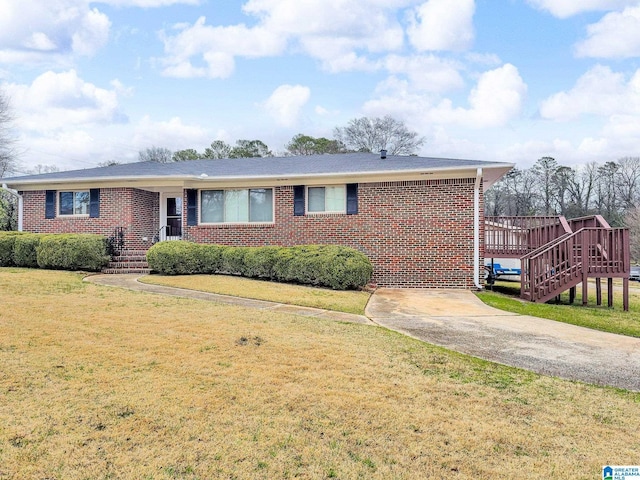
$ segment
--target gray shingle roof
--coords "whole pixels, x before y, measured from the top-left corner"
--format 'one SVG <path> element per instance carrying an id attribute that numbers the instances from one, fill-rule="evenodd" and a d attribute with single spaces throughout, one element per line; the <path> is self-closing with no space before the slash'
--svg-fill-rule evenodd
<path id="1" fill-rule="evenodd" d="M 389 156 L 382 160 L 379 155 L 368 153 L 343 154 L 254 158 L 211 160 L 201 160 L 167 163 L 141 162 L 102 167 L 25 176 L 2 179 L 3 183 L 42 183 L 48 181 L 89 180 L 142 177 L 153 178 L 179 178 L 205 176 L 216 178 L 266 177 L 335 174 L 361 174 L 387 172 L 432 171 L 453 169 L 497 167 L 509 169 L 512 164 L 470 160 L 407 156 Z"/>

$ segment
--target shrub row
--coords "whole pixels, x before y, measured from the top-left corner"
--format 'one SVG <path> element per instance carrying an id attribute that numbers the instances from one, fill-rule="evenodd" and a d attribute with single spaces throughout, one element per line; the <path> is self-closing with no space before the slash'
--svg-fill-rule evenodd
<path id="1" fill-rule="evenodd" d="M 223 273 L 255 278 L 263 278 L 272 280 L 328 287 L 339 290 L 359 288 L 367 284 L 372 274 L 372 267 L 368 257 L 356 250 L 348 247 L 324 245 L 309 245 L 289 247 L 237 247 L 214 245 L 206 245 L 182 241 L 180 242 L 161 242 L 153 246 L 147 253 L 147 260 L 151 269 L 166 275 L 202 274 Z"/>
<path id="2" fill-rule="evenodd" d="M 99 235 L 83 234 L 40 234 L 17 232 L 0 232 L 0 266 L 4 267 L 11 266 L 53 269 L 99 271 L 110 262 L 105 238 Z"/>

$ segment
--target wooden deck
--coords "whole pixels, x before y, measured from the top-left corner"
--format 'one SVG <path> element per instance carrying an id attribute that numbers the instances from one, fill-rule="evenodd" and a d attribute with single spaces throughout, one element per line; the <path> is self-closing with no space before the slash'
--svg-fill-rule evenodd
<path id="1" fill-rule="evenodd" d="M 535 302 L 545 302 L 557 297 L 565 291 L 570 290 L 570 299 L 575 298 L 576 285 L 582 284 L 583 304 L 587 304 L 589 278 L 596 278 L 596 302 L 601 305 L 601 278 L 608 278 L 608 306 L 613 306 L 613 278 L 623 278 L 623 307 L 628 311 L 628 288 L 630 265 L 628 229 L 610 227 L 603 217 L 598 215 L 568 220 L 561 216 L 505 217 L 485 217 L 485 258 L 519 258 L 521 262 L 521 298 Z"/>

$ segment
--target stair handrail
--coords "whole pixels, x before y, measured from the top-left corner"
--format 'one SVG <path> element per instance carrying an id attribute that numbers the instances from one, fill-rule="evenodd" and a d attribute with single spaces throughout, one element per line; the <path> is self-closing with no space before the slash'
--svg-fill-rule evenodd
<path id="1" fill-rule="evenodd" d="M 112 257 L 118 254 L 119 251 L 123 250 L 125 243 L 124 227 L 120 226 L 115 228 L 111 236 L 107 237 L 107 246 L 108 254 Z"/>
<path id="2" fill-rule="evenodd" d="M 527 291 L 530 291 L 532 296 L 536 283 L 533 277 L 533 272 L 531 265 L 534 259 L 542 255 L 548 251 L 556 247 L 560 244 L 569 240 L 575 233 L 569 231 L 552 241 L 528 253 L 520 258 L 521 266 L 521 297 L 524 297 Z"/>
<path id="3" fill-rule="evenodd" d="M 568 271 L 567 264 L 574 270 L 572 274 L 576 279 L 579 274 L 586 275 L 593 272 L 608 273 L 624 273 L 628 271 L 628 248 L 624 248 L 628 243 L 628 229 L 612 229 L 604 221 L 605 225 L 589 227 L 584 227 L 570 234 L 566 234 L 550 243 L 531 252 L 521 258 L 522 273 L 521 278 L 521 296 L 525 298 L 527 291 L 532 299 L 539 286 L 534 274 L 532 266 L 536 260 L 554 249 L 558 249 L 561 244 L 575 239 L 579 239 L 569 251 L 565 258 L 561 260 L 560 250 L 555 256 L 556 262 L 548 264 L 549 272 L 546 283 L 550 284 L 552 278 L 559 288 L 569 283 L 565 276 Z M 590 232 L 599 232 L 595 238 Z M 594 248 L 597 254 L 591 253 Z"/>
<path id="4" fill-rule="evenodd" d="M 569 220 L 569 223 L 574 226 L 573 230 L 579 230 L 586 227 L 593 227 L 606 229 L 610 229 L 612 228 L 602 215 L 589 215 L 587 216 L 577 217 Z M 587 225 L 588 221 L 592 221 L 593 225 Z M 582 224 L 582 226 L 575 228 L 576 224 Z"/>
<path id="5" fill-rule="evenodd" d="M 156 232 L 152 238 L 152 244 L 153 244 L 157 243 L 163 239 L 166 239 L 167 235 L 167 231 L 166 231 L 169 226 L 167 225 L 162 225 Z M 161 233 L 164 229 L 164 236 L 162 236 Z"/>

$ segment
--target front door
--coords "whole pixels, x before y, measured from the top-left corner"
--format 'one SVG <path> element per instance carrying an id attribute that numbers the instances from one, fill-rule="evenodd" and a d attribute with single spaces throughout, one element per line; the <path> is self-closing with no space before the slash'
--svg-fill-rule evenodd
<path id="1" fill-rule="evenodd" d="M 164 197 L 164 201 L 162 206 L 163 213 L 162 224 L 165 226 L 163 238 L 167 240 L 179 240 L 182 236 L 182 204 L 183 200 L 181 196 L 167 195 L 169 196 Z"/>

